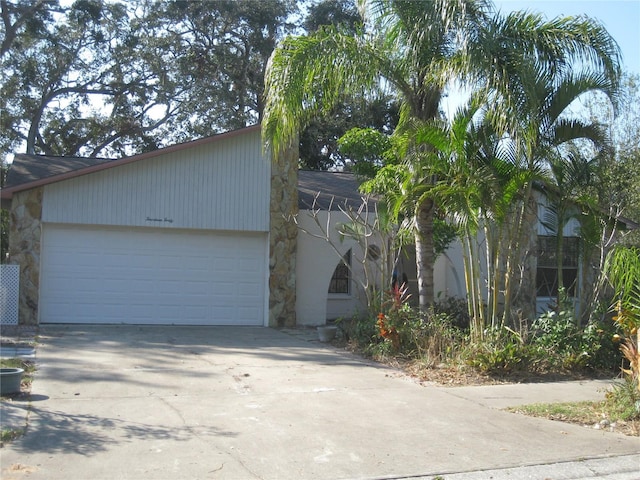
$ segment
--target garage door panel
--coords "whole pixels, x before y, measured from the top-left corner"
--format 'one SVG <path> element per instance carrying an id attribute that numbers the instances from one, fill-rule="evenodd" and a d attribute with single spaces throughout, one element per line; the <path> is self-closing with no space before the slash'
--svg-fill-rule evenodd
<path id="1" fill-rule="evenodd" d="M 217 325 L 264 325 L 265 303 L 266 235 L 184 231 L 163 229 L 127 229 L 68 226 L 47 224 L 44 228 L 43 241 L 40 309 L 41 323 L 109 323 Z"/>

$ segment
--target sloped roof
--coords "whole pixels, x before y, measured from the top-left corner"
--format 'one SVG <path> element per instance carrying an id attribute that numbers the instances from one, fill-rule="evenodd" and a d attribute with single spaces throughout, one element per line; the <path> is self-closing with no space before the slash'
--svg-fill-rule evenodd
<path id="1" fill-rule="evenodd" d="M 16 154 L 8 172 L 5 186 L 0 193 L 3 201 L 10 201 L 13 193 L 73 178 L 149 158 L 173 151 L 177 151 L 237 134 L 260 128 L 256 126 L 231 132 L 138 155 L 117 159 L 49 156 L 21 154 Z M 358 208 L 363 200 L 358 190 L 359 182 L 355 175 L 348 173 L 317 171 L 299 171 L 298 188 L 298 207 L 305 210 L 313 208 L 324 210 L 337 210 L 347 204 L 354 208 Z"/>
<path id="2" fill-rule="evenodd" d="M 363 202 L 363 195 L 360 194 L 358 189 L 360 182 L 354 174 L 350 173 L 318 171 L 310 171 L 300 170 L 298 173 L 298 201 L 299 209 L 303 209 L 338 210 L 346 205 L 357 209 Z"/>
<path id="3" fill-rule="evenodd" d="M 110 161 L 112 159 L 96 158 L 44 156 L 37 155 L 16 154 L 7 174 L 5 188 L 10 188 L 65 174 Z"/>

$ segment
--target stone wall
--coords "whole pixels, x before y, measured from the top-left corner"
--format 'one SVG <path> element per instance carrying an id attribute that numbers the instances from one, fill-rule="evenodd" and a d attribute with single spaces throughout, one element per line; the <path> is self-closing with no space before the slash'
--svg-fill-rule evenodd
<path id="1" fill-rule="evenodd" d="M 19 325 L 38 325 L 38 306 L 40 277 L 41 227 L 41 219 L 43 192 L 41 187 L 30 190 L 13 194 L 11 209 L 9 243 L 9 264 L 20 264 Z"/>
<path id="2" fill-rule="evenodd" d="M 296 302 L 296 264 L 297 228 L 291 217 L 298 213 L 298 196 L 297 192 L 298 176 L 298 150 L 296 142 L 294 147 L 284 150 L 280 157 L 272 160 L 270 215 L 270 251 L 269 266 L 270 270 L 269 283 L 269 326 L 273 327 L 296 326 L 295 306 Z"/>

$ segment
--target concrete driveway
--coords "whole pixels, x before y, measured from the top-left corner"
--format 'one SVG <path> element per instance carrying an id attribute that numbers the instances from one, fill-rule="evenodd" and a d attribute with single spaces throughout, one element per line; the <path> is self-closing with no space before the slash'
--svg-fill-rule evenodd
<path id="1" fill-rule="evenodd" d="M 476 478 L 488 478 L 486 470 L 617 457 L 632 465 L 640 461 L 640 440 L 623 435 L 508 413 L 495 407 L 557 397 L 567 400 L 604 396 L 591 382 L 545 385 L 449 388 L 421 385 L 393 370 L 308 339 L 302 331 L 225 327 L 49 326 L 42 328 L 37 357 L 39 370 L 33 383 L 27 434 L 1 450 L 2 479 L 112 479 L 366 479 L 445 476 L 459 472 L 480 472 Z M 26 408 L 18 402 L 5 408 Z"/>

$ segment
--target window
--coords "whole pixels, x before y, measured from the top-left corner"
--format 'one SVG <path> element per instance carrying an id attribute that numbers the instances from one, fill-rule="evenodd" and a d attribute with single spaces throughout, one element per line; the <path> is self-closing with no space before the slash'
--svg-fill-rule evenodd
<path id="1" fill-rule="evenodd" d="M 556 236 L 538 236 L 538 242 L 537 273 L 536 278 L 537 296 L 542 297 L 554 297 L 558 295 L 558 276 L 557 259 Z M 563 237 L 563 258 L 562 262 L 563 268 L 563 286 L 566 292 L 569 296 L 574 297 L 576 292 L 576 287 L 578 276 L 579 254 L 579 238 L 575 237 Z"/>
<path id="2" fill-rule="evenodd" d="M 328 293 L 350 294 L 350 272 L 349 267 L 351 264 L 351 250 L 348 250 L 335 269 L 330 282 Z"/>

